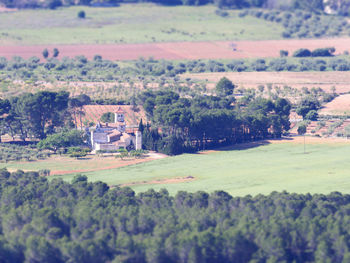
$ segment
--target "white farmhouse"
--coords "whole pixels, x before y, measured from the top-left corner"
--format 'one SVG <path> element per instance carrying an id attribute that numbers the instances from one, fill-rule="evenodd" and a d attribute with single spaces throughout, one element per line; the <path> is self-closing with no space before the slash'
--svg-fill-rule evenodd
<path id="1" fill-rule="evenodd" d="M 115 122 L 110 124 L 108 123 L 102 124 L 99 122 L 96 127 L 91 133 L 91 145 L 93 150 L 96 151 L 100 150 L 107 151 L 114 151 L 120 149 L 125 149 L 130 150 L 134 149 L 138 150 L 142 149 L 142 135 L 140 131 L 132 129 L 128 129 L 125 120 L 125 112 L 119 107 L 114 114 L 115 118 Z"/>

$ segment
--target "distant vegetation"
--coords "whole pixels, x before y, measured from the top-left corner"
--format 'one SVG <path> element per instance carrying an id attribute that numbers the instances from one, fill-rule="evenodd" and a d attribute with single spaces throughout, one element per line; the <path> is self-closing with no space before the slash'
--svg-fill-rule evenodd
<path id="1" fill-rule="evenodd" d="M 350 32 L 349 25 L 345 17 L 333 15 L 326 15 L 321 12 L 316 12 L 311 9 L 303 7 L 297 8 L 293 7 L 289 8 L 279 7 L 271 2 L 287 2 L 269 0 L 267 4 L 262 1 L 251 1 L 247 4 L 241 4 L 239 9 L 231 9 L 230 1 L 216 1 L 227 3 L 230 7 L 224 6 L 222 10 L 212 5 L 201 5 L 200 1 L 191 1 L 186 1 L 190 5 L 198 4 L 201 6 L 169 6 L 159 5 L 161 2 L 153 3 L 122 4 L 118 7 L 113 7 L 109 4 L 102 8 L 76 6 L 68 8 L 60 8 L 56 10 L 20 10 L 14 13 L 3 13 L 0 18 L 0 41 L 2 45 L 41 44 L 103 44 L 164 42 L 181 41 L 248 40 L 261 40 L 287 38 L 310 38 L 344 36 L 348 36 Z M 26 5 L 32 4 L 37 1 L 23 1 Z M 67 2 L 63 4 L 71 6 L 72 2 Z M 38 1 L 40 5 L 48 1 Z M 80 18 L 84 13 L 87 19 Z M 22 1 L 13 1 L 17 5 Z M 253 5 L 254 8 L 245 8 Z M 261 6 L 267 8 L 256 8 Z M 88 6 L 89 2 L 84 1 Z M 299 1 L 304 3 L 309 1 Z M 31 19 L 27 20 L 28 15 Z"/>
<path id="2" fill-rule="evenodd" d="M 72 59 L 66 57 L 59 60 L 55 58 L 50 58 L 43 61 L 36 57 L 25 59 L 18 57 L 8 60 L 0 56 L 0 76 L 2 80 L 0 87 L 6 90 L 6 83 L 10 84 L 11 80 L 22 80 L 33 84 L 38 81 L 120 81 L 128 83 L 135 82 L 144 82 L 145 77 L 176 78 L 179 74 L 188 73 L 219 72 L 274 71 L 289 71 L 293 72 L 308 71 L 350 71 L 350 57 L 346 55 L 342 56 L 332 56 L 333 52 L 330 48 L 321 48 L 313 51 L 302 49 L 296 51 L 292 56 L 301 58 L 288 58 L 283 53 L 281 58 L 269 58 L 222 60 L 192 60 L 176 62 L 168 60 L 157 60 L 150 58 L 141 58 L 135 61 L 124 62 L 122 67 L 119 62 L 105 60 L 97 55 L 93 60 L 89 60 L 84 56 L 78 56 Z"/>
<path id="3" fill-rule="evenodd" d="M 149 190 L 136 195 L 130 188 L 109 187 L 103 182 L 88 183 L 85 176 L 76 176 L 71 184 L 58 179 L 50 181 L 34 172 L 26 173 L 19 171 L 10 173 L 5 170 L 0 170 L 0 222 L 2 226 L 0 262 L 155 262 L 322 262 L 348 262 L 350 257 L 348 210 L 350 197 L 337 192 L 328 195 L 314 194 L 304 195 L 274 192 L 267 196 L 260 195 L 256 196 L 233 197 L 223 191 L 216 191 L 209 194 L 203 191 L 192 193 L 181 191 L 171 197 L 165 189 L 159 191 Z"/>
<path id="4" fill-rule="evenodd" d="M 189 41 L 242 40 L 257 40 L 280 39 L 283 28 L 280 24 L 259 19 L 251 16 L 239 17 L 239 10 L 227 10 L 229 16 L 224 18 L 214 12 L 218 9 L 212 5 L 208 5 L 195 7 L 191 6 L 166 6 L 150 3 L 141 3 L 137 4 L 123 4 L 118 7 L 104 7 L 100 8 L 76 6 L 52 10 L 42 9 L 24 10 L 8 13 L 1 13 L 0 20 L 0 45 L 39 45 L 78 44 L 109 44 L 142 43 Z M 84 11 L 87 19 L 82 19 L 77 16 L 80 11 Z M 53 51 L 49 50 L 51 55 Z"/>
<path id="5" fill-rule="evenodd" d="M 346 1 L 337 1 L 333 0 L 326 3 L 322 0 L 309 1 L 299 0 L 290 1 L 276 0 L 201 0 L 197 1 L 191 0 L 146 0 L 149 2 L 166 5 L 191 5 L 198 6 L 208 4 L 214 4 L 220 8 L 233 8 L 237 9 L 246 8 L 264 8 L 275 9 L 292 10 L 299 9 L 306 10 L 311 12 L 320 13 L 324 11 L 328 12 L 331 10 L 340 14 L 345 15 L 347 14 L 349 5 Z M 3 4 L 8 7 L 29 8 L 39 8 L 37 7 L 54 9 L 61 6 L 80 5 L 89 5 L 99 7 L 104 7 L 117 6 L 122 3 L 130 3 L 126 0 L 79 0 L 75 1 L 63 0 L 46 0 L 42 1 L 36 0 L 31 1 L 19 0 L 2 0 Z M 137 2 L 145 2 L 143 1 L 134 1 Z"/>
<path id="6" fill-rule="evenodd" d="M 277 23 L 283 26 L 285 30 L 282 34 L 282 38 L 316 38 L 323 37 L 348 36 L 350 33 L 350 25 L 344 17 L 336 16 L 329 16 L 321 15 L 310 12 L 305 12 L 305 10 L 297 10 L 293 12 L 287 11 L 274 10 L 270 11 L 258 10 L 253 9 L 251 10 L 248 9 L 241 12 L 239 16 L 244 17 L 248 15 L 268 21 Z M 305 3 L 310 2 L 318 2 L 316 1 L 301 1 Z"/>

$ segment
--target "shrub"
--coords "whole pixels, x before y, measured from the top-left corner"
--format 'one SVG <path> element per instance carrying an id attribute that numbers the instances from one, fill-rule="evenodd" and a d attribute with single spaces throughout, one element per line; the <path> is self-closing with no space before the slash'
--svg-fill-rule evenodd
<path id="1" fill-rule="evenodd" d="M 222 17 L 225 17 L 229 16 L 229 13 L 226 11 L 219 9 L 218 8 L 215 12 L 215 14 Z M 239 15 L 241 18 L 241 13 Z"/>
<path id="2" fill-rule="evenodd" d="M 318 115 L 317 111 L 313 110 L 312 110 L 308 112 L 305 117 L 306 120 L 316 121 L 318 117 Z"/>
<path id="3" fill-rule="evenodd" d="M 301 124 L 297 129 L 298 134 L 301 135 L 305 134 L 307 129 L 307 128 L 306 124 Z"/>
<path id="4" fill-rule="evenodd" d="M 49 176 L 51 171 L 48 169 L 41 169 L 43 170 L 39 170 L 38 172 L 40 176 Z"/>
<path id="5" fill-rule="evenodd" d="M 248 68 L 247 67 L 244 63 L 244 61 L 240 60 L 235 60 L 231 62 L 226 65 L 226 67 L 233 71 L 242 72 L 240 71 L 244 71 Z"/>
<path id="6" fill-rule="evenodd" d="M 314 97 L 310 96 L 302 99 L 298 104 L 296 110 L 297 114 L 303 116 L 303 118 L 306 118 L 307 114 L 311 111 L 313 110 L 316 111 L 319 109 L 320 105 L 319 101 Z"/>
<path id="7" fill-rule="evenodd" d="M 89 153 L 90 151 L 90 149 L 89 148 L 75 147 L 69 147 L 67 151 L 68 154 L 70 154 L 74 152 L 82 152 Z"/>
<path id="8" fill-rule="evenodd" d="M 102 56 L 97 54 L 95 56 L 94 54 L 93 60 L 96 61 L 101 62 L 102 60 Z"/>
<path id="9" fill-rule="evenodd" d="M 217 95 L 221 96 L 225 96 L 232 95 L 234 90 L 235 86 L 230 80 L 225 77 L 224 77 L 220 79 L 220 80 L 217 84 L 215 90 L 216 88 L 216 91 Z"/>
<path id="10" fill-rule="evenodd" d="M 53 51 L 53 57 L 57 57 L 59 54 L 59 50 L 56 48 L 54 48 Z"/>
<path id="11" fill-rule="evenodd" d="M 85 19 L 86 16 L 85 11 L 82 10 L 78 12 L 77 17 L 80 19 Z"/>
<path id="12" fill-rule="evenodd" d="M 291 38 L 291 33 L 289 31 L 285 31 L 282 33 L 282 37 L 285 38 Z"/>
<path id="13" fill-rule="evenodd" d="M 310 57 L 312 53 L 311 52 L 311 51 L 307 49 L 302 48 L 297 50 L 293 53 L 293 57 Z"/>
<path id="14" fill-rule="evenodd" d="M 280 50 L 280 57 L 287 57 L 289 53 L 287 50 Z"/>
<path id="15" fill-rule="evenodd" d="M 86 156 L 87 154 L 87 153 L 82 151 L 80 152 L 73 152 L 69 155 L 71 158 L 75 158 L 78 159 Z"/>
<path id="16" fill-rule="evenodd" d="M 48 0 L 50 1 L 46 1 L 46 3 L 44 4 L 46 4 L 48 8 L 52 9 L 56 9 L 57 7 L 62 6 L 62 4 L 61 0 Z"/>
<path id="17" fill-rule="evenodd" d="M 281 71 L 285 70 L 287 62 L 286 59 L 285 59 L 279 58 L 281 59 L 276 59 L 272 60 L 269 64 L 270 69 L 272 69 L 274 71 Z"/>
<path id="18" fill-rule="evenodd" d="M 267 67 L 266 63 L 264 59 L 257 59 L 257 60 L 252 62 L 251 64 L 251 68 L 256 71 L 264 71 L 268 68 Z"/>
<path id="19" fill-rule="evenodd" d="M 328 57 L 333 56 L 334 51 L 335 53 L 335 49 L 334 47 L 332 48 L 319 48 L 312 51 L 311 54 L 312 57 Z"/>
<path id="20" fill-rule="evenodd" d="M 241 12 L 237 15 L 242 18 L 248 15 L 248 11 L 246 10 Z"/>
<path id="21" fill-rule="evenodd" d="M 45 48 L 42 52 L 43 57 L 46 59 L 48 58 L 49 54 L 49 52 L 47 48 Z"/>

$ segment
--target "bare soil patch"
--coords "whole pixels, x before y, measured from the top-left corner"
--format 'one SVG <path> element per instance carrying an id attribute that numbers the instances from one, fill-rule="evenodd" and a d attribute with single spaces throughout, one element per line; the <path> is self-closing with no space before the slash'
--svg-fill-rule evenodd
<path id="1" fill-rule="evenodd" d="M 108 166 L 104 166 L 100 168 L 92 169 L 81 169 L 77 170 L 59 171 L 53 171 L 49 174 L 54 175 L 59 175 L 75 173 L 89 172 L 103 170 L 107 170 L 121 167 L 125 166 L 132 165 L 149 161 L 154 159 L 133 159 L 131 160 L 124 160 L 121 162 L 119 162 L 116 164 Z"/>
<path id="2" fill-rule="evenodd" d="M 181 183 L 190 181 L 194 181 L 196 178 L 192 176 L 188 176 L 186 177 L 180 177 L 168 179 L 161 179 L 149 181 L 147 181 L 133 182 L 119 185 L 117 185 L 121 187 L 130 186 L 140 185 L 151 184 L 168 184 Z"/>
<path id="3" fill-rule="evenodd" d="M 33 56 L 41 57 L 43 49 L 47 48 L 49 49 L 58 48 L 60 52 L 60 58 L 65 56 L 72 57 L 79 55 L 84 55 L 90 59 L 97 54 L 103 56 L 103 58 L 113 60 L 134 60 L 140 57 L 153 57 L 157 59 L 211 59 L 230 58 L 234 59 L 243 58 L 266 57 L 278 57 L 281 49 L 289 51 L 290 54 L 300 48 L 306 48 L 313 49 L 332 46 L 336 48 L 336 53 L 340 54 L 350 49 L 350 38 L 333 38 L 329 39 L 316 39 L 294 40 L 243 41 L 217 41 L 195 42 L 174 42 L 135 44 L 114 44 L 92 45 L 55 45 L 7 46 L 0 46 L 0 56 L 10 58 L 16 55 L 26 58 Z M 235 49 L 234 51 L 231 44 L 235 44 Z"/>
<path id="4" fill-rule="evenodd" d="M 150 161 L 167 157 L 167 155 L 154 152 L 151 152 L 144 156 L 146 157 L 135 159 L 135 158 L 120 160 L 122 159 L 117 159 L 113 156 L 107 156 L 103 157 L 95 155 L 89 155 L 85 158 L 77 159 L 70 158 L 66 156 L 58 156 L 56 155 L 44 160 L 40 160 L 31 162 L 24 162 L 8 163 L 7 169 L 10 171 L 15 171 L 19 169 L 26 171 L 36 171 L 44 168 L 50 170 L 52 175 L 60 175 L 76 173 L 89 172 L 112 169 L 121 167 Z"/>
<path id="5" fill-rule="evenodd" d="M 121 160 L 115 159 L 115 157 L 107 157 L 107 161 L 107 162 L 109 162 L 104 165 L 103 166 L 103 161 L 106 157 L 99 157 L 95 156 L 95 159 L 97 159 L 101 160 L 100 165 L 98 168 L 88 169 L 72 170 L 60 171 L 51 171 L 51 175 L 58 175 L 75 173 L 88 172 L 113 169 L 122 167 L 150 161 L 167 157 L 167 155 L 153 152 L 147 155 L 143 158 L 135 159 L 136 158 L 131 159 L 127 159 Z M 85 165 L 82 162 L 81 165 Z M 80 160 L 83 161 L 85 160 Z"/>
<path id="6" fill-rule="evenodd" d="M 18 10 L 19 9 L 13 8 L 0 7 L 0 13 L 14 12 Z"/>
<path id="7" fill-rule="evenodd" d="M 326 104 L 322 110 L 321 108 L 320 114 L 325 115 L 346 115 L 350 114 L 350 94 L 345 94 L 339 96 L 332 101 Z"/>
<path id="8" fill-rule="evenodd" d="M 345 138 L 324 137 L 318 137 L 310 136 L 306 136 L 305 138 L 306 144 L 323 144 L 336 145 L 334 146 L 341 144 L 350 144 L 350 140 Z M 286 137 L 290 139 L 291 140 L 269 140 L 270 143 L 284 143 L 303 144 L 304 142 L 304 137 L 302 136 L 293 136 L 291 137 Z"/>
<path id="9" fill-rule="evenodd" d="M 336 92 L 341 93 L 350 92 L 350 72 L 342 72 L 332 71 L 330 72 L 246 72 L 212 73 L 183 74 L 181 78 L 189 78 L 203 80 L 207 80 L 209 83 L 207 88 L 214 88 L 215 84 L 223 77 L 226 77 L 240 87 L 251 88 L 255 88 L 260 85 L 270 85 L 282 87 L 286 85 L 295 88 L 299 88 L 306 87 L 310 88 L 315 87 L 319 87 L 326 91 L 330 92 L 333 86 L 336 88 Z"/>

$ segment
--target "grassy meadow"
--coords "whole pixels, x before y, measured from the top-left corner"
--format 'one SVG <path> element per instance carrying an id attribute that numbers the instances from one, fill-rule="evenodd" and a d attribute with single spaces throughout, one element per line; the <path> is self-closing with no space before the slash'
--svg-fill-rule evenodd
<path id="1" fill-rule="evenodd" d="M 224 190 L 235 196 L 267 194 L 273 191 L 284 191 L 302 193 L 328 193 L 334 191 L 339 191 L 345 193 L 350 193 L 350 164 L 349 160 L 350 148 L 348 143 L 307 142 L 313 138 L 306 138 L 306 154 L 303 153 L 303 146 L 302 142 L 273 143 L 249 148 L 238 148 L 230 150 L 217 151 L 204 154 L 186 154 L 120 168 L 86 173 L 90 181 L 102 181 L 112 185 L 149 181 L 179 178 L 193 176 L 195 180 L 185 182 L 164 184 L 137 184 L 130 186 L 137 192 L 144 191 L 150 188 L 158 189 L 165 188 L 173 195 L 180 190 L 184 190 L 193 192 L 201 190 L 211 192 L 215 190 Z M 61 176 L 55 176 L 50 178 L 62 178 L 70 181 L 75 174 Z"/>
<path id="2" fill-rule="evenodd" d="M 149 157 L 147 160 L 140 158 L 142 159 L 136 159 L 132 158 L 121 160 L 112 156 L 106 156 L 102 157 L 95 155 L 89 155 L 83 158 L 78 159 L 69 157 L 64 155 L 61 156 L 57 154 L 58 155 L 53 155 L 49 158 L 43 160 L 27 161 L 10 161 L 6 163 L 0 163 L 0 169 L 5 168 L 11 171 L 14 171 L 20 169 L 26 171 L 36 171 L 44 169 L 48 169 L 54 174 L 71 173 L 79 171 L 87 171 L 105 169 L 109 169 L 121 166 L 130 165 L 135 163 L 147 161 L 151 160 Z"/>
<path id="3" fill-rule="evenodd" d="M 21 10 L 17 12 L 0 14 L 0 45 L 47 44 L 88 44 L 141 43 L 172 41 L 199 41 L 222 40 L 258 40 L 281 39 L 282 26 L 271 22 L 265 21 L 249 16 L 242 18 L 238 16 L 239 11 L 229 11 L 229 17 L 222 17 L 215 14 L 216 7 L 210 5 L 199 7 L 183 6 L 169 7 L 150 4 L 124 4 L 119 7 L 111 8 L 96 8 L 83 6 L 64 8 L 60 8 L 56 10 Z M 86 13 L 86 19 L 77 19 L 77 13 L 83 9 Z"/>

